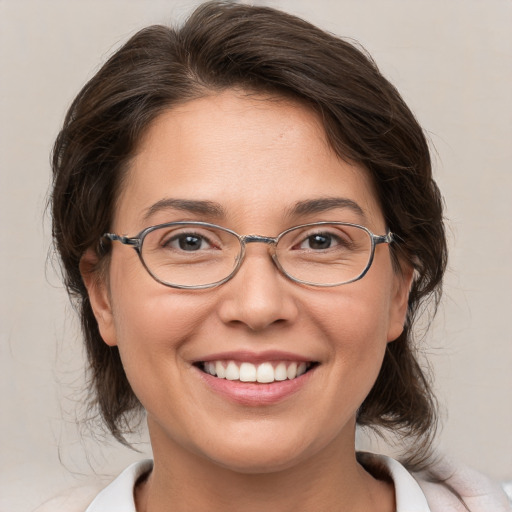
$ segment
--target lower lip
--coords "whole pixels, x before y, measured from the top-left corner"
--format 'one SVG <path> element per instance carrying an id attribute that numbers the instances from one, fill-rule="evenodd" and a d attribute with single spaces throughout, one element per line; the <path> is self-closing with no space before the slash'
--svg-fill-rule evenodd
<path id="1" fill-rule="evenodd" d="M 278 381 L 271 383 L 258 383 L 235 381 L 218 378 L 197 369 L 203 382 L 211 389 L 215 392 L 236 403 L 248 406 L 261 406 L 274 404 L 284 400 L 301 390 L 309 380 L 316 369 L 314 367 L 304 374 L 292 380 Z"/>

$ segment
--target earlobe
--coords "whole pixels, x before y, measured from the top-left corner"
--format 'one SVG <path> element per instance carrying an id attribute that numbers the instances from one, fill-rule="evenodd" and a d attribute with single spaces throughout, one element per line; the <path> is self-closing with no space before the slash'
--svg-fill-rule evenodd
<path id="1" fill-rule="evenodd" d="M 80 261 L 80 272 L 88 293 L 90 303 L 99 328 L 100 334 L 107 345 L 112 346 L 117 345 L 114 321 L 110 296 L 106 277 L 97 269 L 98 258 L 96 254 L 92 249 L 88 249 L 83 255 Z"/>
<path id="2" fill-rule="evenodd" d="M 391 301 L 388 334 L 387 341 L 390 342 L 395 340 L 400 336 L 403 331 L 407 315 L 410 290 L 413 282 L 414 270 L 410 265 L 403 265 L 400 272 L 396 274 L 395 280 L 396 284 Z"/>

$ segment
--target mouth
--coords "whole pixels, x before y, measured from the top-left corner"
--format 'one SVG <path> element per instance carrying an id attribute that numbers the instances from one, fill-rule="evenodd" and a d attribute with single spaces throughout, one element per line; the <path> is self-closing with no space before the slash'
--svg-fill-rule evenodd
<path id="1" fill-rule="evenodd" d="M 214 360 L 210 361 L 201 361 L 194 364 L 203 372 L 219 379 L 251 383 L 271 384 L 271 383 L 297 379 L 319 364 L 315 362 L 293 361 L 268 361 L 255 364 L 246 361 L 224 360 Z"/>

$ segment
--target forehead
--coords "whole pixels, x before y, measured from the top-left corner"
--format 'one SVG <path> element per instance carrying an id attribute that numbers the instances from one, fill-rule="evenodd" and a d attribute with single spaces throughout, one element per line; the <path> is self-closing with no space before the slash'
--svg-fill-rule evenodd
<path id="1" fill-rule="evenodd" d="M 288 99 L 231 91 L 194 100 L 164 112 L 152 123 L 139 145 L 138 150 L 130 165 L 120 195 L 116 212 L 115 224 L 130 231 L 148 226 L 148 214 L 154 205 L 168 200 L 205 201 L 221 206 L 222 214 L 242 222 L 258 221 L 263 224 L 272 217 L 283 216 L 299 203 L 313 199 L 343 198 L 358 204 L 371 224 L 381 224 L 381 216 L 371 180 L 367 170 L 340 159 L 331 148 L 318 115 L 305 105 Z M 174 219 L 158 218 L 164 222 Z"/>

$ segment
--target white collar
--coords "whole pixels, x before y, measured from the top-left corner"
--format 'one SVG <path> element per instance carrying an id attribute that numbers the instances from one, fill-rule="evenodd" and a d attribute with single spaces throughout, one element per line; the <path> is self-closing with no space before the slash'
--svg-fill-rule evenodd
<path id="1" fill-rule="evenodd" d="M 370 474 L 372 467 L 378 468 L 389 475 L 394 484 L 396 505 L 396 512 L 431 512 L 425 496 L 419 484 L 404 466 L 391 457 L 364 452 L 358 452 L 357 457 L 359 461 L 363 466 L 367 467 Z"/>
<path id="2" fill-rule="evenodd" d="M 358 458 L 362 464 L 369 467 L 378 467 L 389 475 L 395 485 L 396 512 L 431 512 L 424 495 L 419 485 L 410 473 L 398 461 L 386 456 L 360 452 Z M 152 460 L 147 459 L 131 465 L 126 469 L 110 484 L 97 495 L 85 512 L 136 512 L 134 497 L 134 488 L 137 481 L 140 477 L 151 470 L 153 465 Z"/>
<path id="3" fill-rule="evenodd" d="M 131 465 L 127 468 L 113 481 L 96 496 L 85 512 L 136 512 L 134 497 L 134 488 L 137 481 L 140 477 L 151 470 L 153 466 L 153 461 L 149 459 L 145 459 Z"/>

